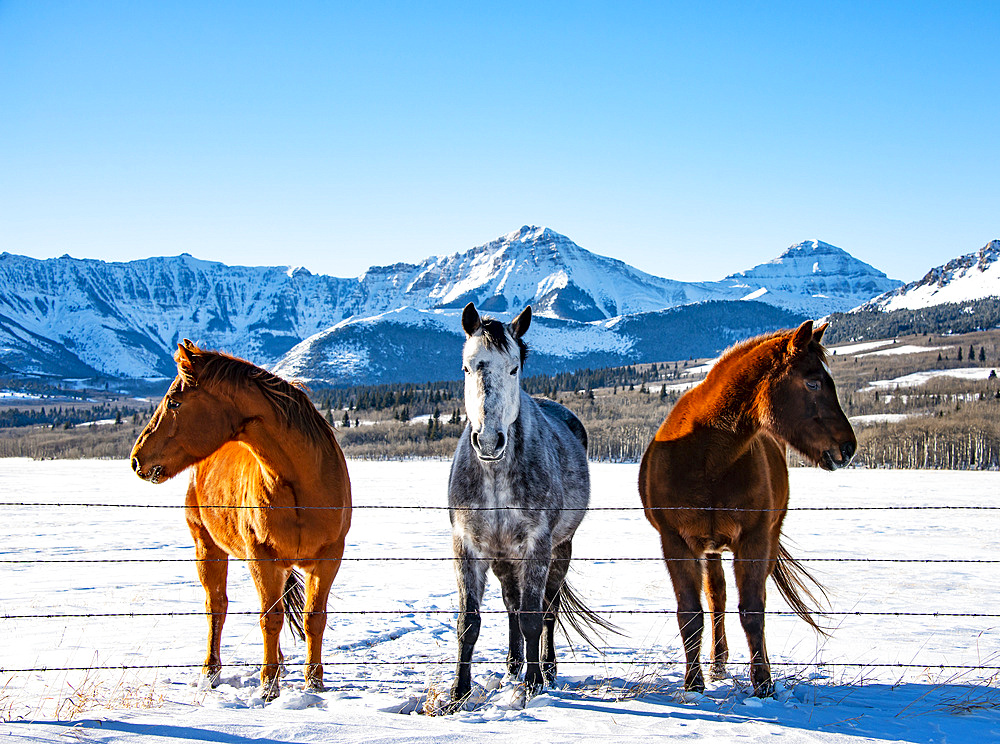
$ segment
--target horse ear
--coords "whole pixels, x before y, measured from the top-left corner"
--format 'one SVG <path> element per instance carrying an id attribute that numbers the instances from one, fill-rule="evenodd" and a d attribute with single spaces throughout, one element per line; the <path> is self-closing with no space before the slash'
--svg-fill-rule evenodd
<path id="1" fill-rule="evenodd" d="M 511 323 L 509 327 L 512 334 L 516 339 L 520 339 L 527 331 L 531 321 L 532 313 L 531 307 L 529 304 Z"/>
<path id="2" fill-rule="evenodd" d="M 803 351 L 806 349 L 813 336 L 813 320 L 807 320 L 796 329 L 788 343 L 788 351 L 793 354 Z"/>
<path id="3" fill-rule="evenodd" d="M 192 343 L 190 346 L 184 345 L 191 343 L 185 338 L 185 344 L 178 344 L 178 348 L 175 353 L 174 358 L 177 364 L 178 374 L 186 383 L 194 379 L 194 362 L 192 352 L 196 350 Z"/>
<path id="4" fill-rule="evenodd" d="M 812 338 L 816 343 L 820 344 L 824 333 L 827 329 L 830 324 L 827 322 L 818 327 L 814 329 Z"/>
<path id="5" fill-rule="evenodd" d="M 190 339 L 184 338 L 182 342 L 183 346 L 192 351 L 198 351 L 198 348 Z"/>
<path id="6" fill-rule="evenodd" d="M 481 326 L 481 320 L 478 312 L 475 307 L 473 302 L 469 302 L 464 309 L 462 319 L 462 327 L 468 336 L 472 336 Z"/>

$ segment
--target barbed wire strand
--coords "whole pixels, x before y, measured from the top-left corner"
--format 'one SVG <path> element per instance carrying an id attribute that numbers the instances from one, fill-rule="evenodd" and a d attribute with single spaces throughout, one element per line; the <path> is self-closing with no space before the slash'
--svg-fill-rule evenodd
<path id="1" fill-rule="evenodd" d="M 865 662 L 787 662 L 770 661 L 769 666 L 776 667 L 820 668 L 881 668 L 978 670 L 1000 672 L 1000 665 L 923 664 L 917 663 Z M 0 674 L 36 672 L 151 670 L 166 669 L 188 669 L 203 668 L 203 663 L 157 664 L 31 667 L 17 668 L 0 667 Z M 429 666 L 452 665 L 458 663 L 453 659 L 417 659 L 413 660 L 390 660 L 322 661 L 323 666 Z M 604 664 L 630 666 L 674 666 L 686 664 L 684 660 L 638 659 L 603 659 L 590 660 L 569 659 L 559 661 L 560 666 L 589 664 L 593 665 Z M 232 662 L 218 665 L 227 668 L 261 667 L 260 662 Z M 506 659 L 488 660 L 474 659 L 472 663 L 500 665 L 506 663 Z M 749 665 L 749 661 L 730 660 L 731 665 Z"/>
<path id="2" fill-rule="evenodd" d="M 228 558 L 20 558 L 0 558 L 0 564 L 62 564 L 143 563 L 207 563 L 228 561 Z M 346 556 L 342 558 L 242 558 L 233 560 L 243 562 L 273 562 L 297 564 L 307 564 L 328 561 L 359 562 L 437 562 L 458 560 L 452 556 L 434 556 L 400 557 L 395 556 L 353 557 Z M 815 557 L 796 557 L 797 562 L 924 564 L 1000 564 L 1000 559 L 965 559 L 867 558 Z M 661 557 L 573 557 L 571 561 L 594 563 L 632 562 L 663 562 L 665 558 Z M 505 557 L 469 557 L 461 560 L 495 562 L 532 562 L 540 559 Z M 745 563 L 770 562 L 771 558 L 739 558 L 733 557 L 726 560 Z M 704 558 L 671 558 L 670 561 L 702 561 Z"/>
<path id="3" fill-rule="evenodd" d="M 165 611 L 86 613 L 10 614 L 0 615 L 0 620 L 108 618 L 178 617 L 237 616 L 259 616 L 261 611 L 248 610 L 211 613 L 203 611 Z M 881 611 L 832 611 L 816 611 L 816 614 L 829 617 L 916 617 L 967 618 L 1000 618 L 1000 613 L 931 612 Z M 458 615 L 460 610 L 452 609 L 343 610 L 333 610 L 327 609 L 324 614 L 350 616 L 383 615 Z M 655 609 L 598 609 L 583 611 L 564 608 L 559 610 L 560 615 L 574 614 L 625 615 L 672 615 L 678 612 L 677 608 Z M 766 610 L 759 614 L 778 616 L 797 616 L 796 612 L 789 610 Z M 479 610 L 479 615 L 508 614 L 507 610 Z M 545 610 L 533 611 L 518 610 L 518 614 L 527 615 L 546 614 Z M 740 615 L 739 610 L 725 610 L 724 615 Z M 305 613 L 305 615 L 324 613 Z"/>
<path id="4" fill-rule="evenodd" d="M 199 509 L 328 511 L 385 509 L 390 510 L 463 511 L 513 511 L 536 512 L 563 511 L 603 512 L 614 511 L 714 511 L 756 513 L 807 511 L 829 511 L 833 512 L 854 511 L 937 511 L 941 510 L 976 511 L 1000 511 L 1000 506 L 978 505 L 914 505 L 892 506 L 803 506 L 778 509 L 732 507 L 642 506 L 604 507 L 599 506 L 575 507 L 485 506 L 452 507 L 445 505 L 383 505 L 323 506 L 271 506 L 208 504 L 198 504 Z M 0 507 L 54 507 L 130 509 L 188 509 L 187 504 L 126 504 L 79 502 L 0 502 Z"/>

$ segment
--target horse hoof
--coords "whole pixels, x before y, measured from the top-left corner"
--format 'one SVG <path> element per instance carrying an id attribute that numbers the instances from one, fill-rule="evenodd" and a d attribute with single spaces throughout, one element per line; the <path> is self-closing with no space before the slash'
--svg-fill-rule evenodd
<path id="1" fill-rule="evenodd" d="M 272 680 L 263 681 L 262 684 L 261 699 L 266 703 L 271 702 L 280 696 L 278 677 L 276 677 Z"/>
<path id="2" fill-rule="evenodd" d="M 327 688 L 322 680 L 315 680 L 307 683 L 304 688 L 307 692 L 311 692 L 318 693 L 326 692 L 328 688 Z"/>
<path id="3" fill-rule="evenodd" d="M 711 668 L 710 675 L 709 674 L 711 680 L 716 681 L 724 679 L 728 677 L 727 667 L 725 663 L 714 663 Z"/>
<path id="4" fill-rule="evenodd" d="M 204 667 L 202 670 L 202 676 L 203 684 L 207 683 L 212 689 L 219 687 L 221 675 L 221 667 Z"/>
<path id="5" fill-rule="evenodd" d="M 441 707 L 444 714 L 449 715 L 458 712 L 464 708 L 465 704 L 469 701 L 472 692 L 471 688 L 463 689 L 456 686 L 453 686 L 450 692 L 450 700 Z"/>
<path id="6" fill-rule="evenodd" d="M 691 692 L 704 693 L 705 689 L 706 689 L 703 674 L 699 671 L 697 675 L 692 675 L 688 678 L 685 679 L 684 689 Z"/>

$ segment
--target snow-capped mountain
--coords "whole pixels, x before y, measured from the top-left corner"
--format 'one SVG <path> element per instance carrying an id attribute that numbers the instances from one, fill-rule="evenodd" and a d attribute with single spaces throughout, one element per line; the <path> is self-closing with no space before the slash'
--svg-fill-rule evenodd
<path id="1" fill-rule="evenodd" d="M 862 305 L 858 310 L 875 310 L 888 311 L 906 309 L 916 309 L 948 303 L 956 303 L 993 297 L 1000 297 L 1000 240 L 993 240 L 978 251 L 961 256 L 931 270 L 921 279 L 880 295 Z"/>
<path id="2" fill-rule="evenodd" d="M 834 312 L 847 310 L 879 293 L 894 289 L 902 283 L 897 280 L 889 279 L 884 273 L 855 258 L 842 249 L 818 240 L 811 240 L 792 245 L 775 259 L 744 272 L 731 275 L 719 283 L 741 295 L 741 299 L 755 299 L 802 312 L 812 317 L 818 317 Z"/>
<path id="3" fill-rule="evenodd" d="M 614 355 L 636 348 L 636 336 L 622 337 L 623 320 L 709 300 L 758 300 L 800 315 L 817 316 L 850 307 L 898 283 L 835 247 L 816 241 L 795 245 L 771 262 L 715 282 L 681 282 L 649 275 L 617 260 L 594 254 L 548 228 L 526 226 L 487 244 L 420 263 L 374 267 L 355 279 L 314 275 L 304 268 L 229 266 L 184 255 L 116 263 L 64 257 L 42 261 L 6 253 L 0 255 L 0 370 L 65 377 L 107 376 L 133 378 L 172 375 L 175 343 L 186 337 L 308 379 L 348 381 L 363 370 L 370 379 L 372 365 L 382 370 L 375 376 L 394 374 L 389 367 L 408 363 L 398 340 L 408 330 L 406 354 L 432 358 L 459 336 L 458 313 L 471 300 L 484 310 L 505 317 L 531 303 L 539 322 L 535 330 L 554 358 L 613 361 Z M 387 350 L 373 347 L 377 336 L 399 352 L 375 363 Z M 414 369 L 415 379 L 429 379 Z"/>

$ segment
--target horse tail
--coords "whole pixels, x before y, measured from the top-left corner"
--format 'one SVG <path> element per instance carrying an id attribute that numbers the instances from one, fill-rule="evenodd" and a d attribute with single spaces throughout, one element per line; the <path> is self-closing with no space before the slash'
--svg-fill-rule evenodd
<path id="1" fill-rule="evenodd" d="M 305 604 L 303 583 L 301 574 L 293 568 L 288 574 L 285 583 L 283 594 L 284 613 L 292 633 L 302 641 L 306 640 L 304 621 Z"/>
<path id="2" fill-rule="evenodd" d="M 557 616 L 557 622 L 561 631 L 566 638 L 570 641 L 570 628 L 588 645 L 596 650 L 600 650 L 590 634 L 595 633 L 600 637 L 601 631 L 622 635 L 621 629 L 585 605 L 582 600 L 565 580 L 559 590 L 560 606 Z"/>
<path id="3" fill-rule="evenodd" d="M 805 582 L 811 583 L 826 602 L 828 598 L 826 591 L 819 581 L 807 571 L 799 561 L 791 556 L 785 547 L 779 543 L 777 558 L 772 576 L 782 596 L 797 616 L 806 622 L 815 630 L 823 636 L 829 636 L 826 630 L 817 623 L 813 616 L 814 611 L 821 615 L 821 611 L 812 609 L 803 599 L 803 594 L 813 606 L 820 605 L 820 602 Z"/>

